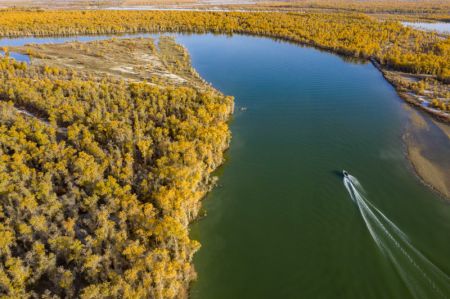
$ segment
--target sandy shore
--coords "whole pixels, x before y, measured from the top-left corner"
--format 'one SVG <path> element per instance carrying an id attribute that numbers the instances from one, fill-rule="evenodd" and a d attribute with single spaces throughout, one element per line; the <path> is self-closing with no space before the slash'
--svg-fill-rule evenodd
<path id="1" fill-rule="evenodd" d="M 450 201 L 450 125 L 433 120 L 414 109 L 410 109 L 411 113 L 410 124 L 406 130 L 405 137 L 408 158 L 419 177 L 429 186 Z"/>
<path id="2" fill-rule="evenodd" d="M 439 127 L 448 137 L 450 140 L 450 126 L 449 124 L 445 124 L 438 121 L 433 120 L 433 123 Z"/>

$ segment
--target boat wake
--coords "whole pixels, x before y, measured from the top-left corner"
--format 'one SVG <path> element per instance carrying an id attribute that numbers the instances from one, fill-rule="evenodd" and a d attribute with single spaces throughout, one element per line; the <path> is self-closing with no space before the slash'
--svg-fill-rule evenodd
<path id="1" fill-rule="evenodd" d="M 413 246 L 405 233 L 401 230 L 385 215 L 366 198 L 364 189 L 357 179 L 344 171 L 344 184 L 353 201 L 357 206 L 368 230 L 371 236 L 384 255 L 391 261 L 414 298 L 450 298 L 450 277 L 429 260 L 417 249 Z"/>

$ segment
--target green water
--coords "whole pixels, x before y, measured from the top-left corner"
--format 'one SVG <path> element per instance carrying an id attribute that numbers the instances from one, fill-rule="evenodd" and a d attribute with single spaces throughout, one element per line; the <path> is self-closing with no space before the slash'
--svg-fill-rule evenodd
<path id="1" fill-rule="evenodd" d="M 438 298 L 443 296 L 425 283 L 423 294 L 407 285 L 394 264 L 377 246 L 343 184 L 340 170 L 345 169 L 358 178 L 367 192 L 367 198 L 407 235 L 412 245 L 445 273 L 450 273 L 450 206 L 419 182 L 405 157 L 402 136 L 409 115 L 394 90 L 371 64 L 352 63 L 332 54 L 266 39 L 240 36 L 179 36 L 178 41 L 185 45 L 191 53 L 194 66 L 203 77 L 223 92 L 236 97 L 236 112 L 230 125 L 233 135 L 232 144 L 223 167 L 218 171 L 219 185 L 204 201 L 207 217 L 193 225 L 191 235 L 203 244 L 194 259 L 199 278 L 192 288 L 191 298 L 414 298 Z M 417 269 L 403 258 L 400 250 L 392 246 L 404 275 L 417 275 Z M 444 296 L 448 296 L 448 276 L 440 286 Z M 432 276 L 432 270 L 421 264 L 426 275 Z"/>
<path id="2" fill-rule="evenodd" d="M 192 225 L 191 236 L 203 244 L 195 258 L 195 263 L 199 278 L 192 286 L 191 297 L 195 299 L 274 298 L 450 298 L 450 283 L 446 273 L 450 273 L 450 206 L 418 181 L 404 155 L 403 132 L 408 123 L 409 113 L 395 91 L 372 65 L 350 62 L 329 53 L 263 38 L 241 36 L 179 35 L 176 39 L 186 46 L 191 54 L 194 66 L 203 77 L 223 92 L 236 97 L 236 112 L 230 124 L 233 135 L 231 147 L 227 154 L 227 161 L 217 173 L 220 184 L 205 199 L 204 206 L 208 216 Z M 343 183 L 341 169 L 346 169 L 360 181 L 367 193 L 366 199 L 386 215 L 405 235 L 414 249 L 401 243 L 399 248 L 380 228 L 376 233 L 387 249 L 383 253 L 370 233 L 357 204 L 352 201 Z M 0 45 L 12 46 L 27 43 L 58 43 L 75 39 L 74 38 L 38 38 L 0 39 Z M 110 38 L 105 36 L 75 37 L 83 41 Z M 409 277 L 421 280 L 418 287 L 408 282 Z M 450 157 L 445 151 L 439 157 Z"/>

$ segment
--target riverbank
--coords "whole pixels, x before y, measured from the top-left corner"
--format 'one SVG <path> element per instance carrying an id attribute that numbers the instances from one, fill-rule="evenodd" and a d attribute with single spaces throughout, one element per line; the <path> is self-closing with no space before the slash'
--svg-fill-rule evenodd
<path id="1" fill-rule="evenodd" d="M 0 253 L 4 266 L 0 271 L 3 278 L 1 293 L 13 297 L 39 297 L 43 296 L 76 297 L 187 298 L 189 284 L 196 278 L 192 258 L 201 245 L 189 237 L 189 224 L 197 217 L 202 199 L 214 183 L 211 173 L 224 162 L 223 153 L 228 148 L 231 137 L 227 122 L 233 111 L 233 98 L 225 96 L 202 80 L 191 67 L 190 58 L 185 48 L 175 43 L 173 38 L 161 37 L 157 46 L 152 39 L 117 39 L 88 43 L 72 43 L 24 47 L 16 50 L 31 54 L 31 65 L 6 58 L 0 58 L 0 112 L 1 177 L 0 192 L 5 199 L 0 203 L 2 222 L 1 231 L 4 241 Z M 20 281 L 5 272 L 16 273 L 17 266 L 24 271 Z"/>
<path id="2" fill-rule="evenodd" d="M 407 127 L 404 138 L 407 148 L 407 155 L 414 169 L 423 182 L 448 200 L 450 199 L 450 162 L 448 158 L 450 151 L 450 125 L 433 120 L 427 117 L 420 112 L 409 108 L 411 117 L 410 120 L 410 126 Z"/>
<path id="3" fill-rule="evenodd" d="M 450 85 L 444 84 L 429 76 L 423 75 L 416 75 L 387 69 L 383 67 L 375 60 L 371 59 L 372 64 L 382 73 L 384 77 L 396 90 L 399 96 L 409 104 L 432 116 L 426 119 L 421 113 L 413 109 L 409 109 L 411 114 L 410 123 L 412 125 L 407 127 L 404 137 L 405 144 L 407 148 L 407 156 L 412 165 L 415 172 L 423 182 L 450 201 L 450 165 L 448 157 L 450 146 L 450 113 L 438 109 L 433 105 L 442 105 L 443 103 L 445 108 L 450 107 Z M 428 132 L 433 131 L 433 134 Z"/>
<path id="4" fill-rule="evenodd" d="M 417 74 L 407 73 L 390 69 L 381 65 L 373 58 L 369 59 L 375 67 L 380 71 L 388 82 L 395 87 L 400 97 L 408 103 L 421 109 L 443 122 L 448 123 L 450 122 L 450 86 L 448 83 L 440 82 L 433 76 L 422 74 Z"/>

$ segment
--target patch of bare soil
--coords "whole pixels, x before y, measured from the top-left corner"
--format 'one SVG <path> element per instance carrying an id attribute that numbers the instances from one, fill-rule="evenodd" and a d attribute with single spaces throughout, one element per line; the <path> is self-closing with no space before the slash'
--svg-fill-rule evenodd
<path id="1" fill-rule="evenodd" d="M 417 173 L 423 181 L 448 199 L 450 199 L 450 162 L 448 158 L 450 155 L 450 127 L 446 124 L 437 122 L 425 117 L 415 110 L 411 109 L 411 125 L 407 130 L 405 141 L 407 146 L 408 157 Z"/>
<path id="2" fill-rule="evenodd" d="M 77 69 L 80 75 L 91 76 L 109 76 L 125 80 L 139 82 L 144 81 L 157 84 L 162 83 L 172 85 L 185 85 L 201 87 L 205 84 L 191 66 L 190 57 L 185 48 L 179 45 L 171 37 L 160 37 L 158 47 L 153 39 L 149 38 L 125 39 L 115 38 L 108 40 L 88 42 L 72 42 L 60 44 L 29 45 L 10 49 L 14 51 L 30 55 L 32 65 Z"/>
<path id="3" fill-rule="evenodd" d="M 421 150 L 419 146 L 411 145 L 408 148 L 409 159 L 410 159 L 415 169 L 418 174 L 423 180 L 445 196 L 445 197 L 450 198 L 450 177 L 443 172 L 434 164 L 427 159 L 421 154 Z"/>

